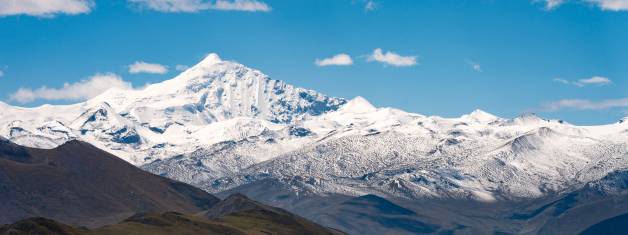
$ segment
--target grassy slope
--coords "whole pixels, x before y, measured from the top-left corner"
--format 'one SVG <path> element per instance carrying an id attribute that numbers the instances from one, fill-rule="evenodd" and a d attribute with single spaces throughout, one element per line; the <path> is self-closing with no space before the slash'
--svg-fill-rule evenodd
<path id="1" fill-rule="evenodd" d="M 0 226 L 0 234 L 25 235 L 29 234 L 50 235 L 117 235 L 121 234 L 130 235 L 168 235 L 172 234 L 185 235 L 242 235 L 246 234 L 259 235 L 276 234 L 274 235 L 309 234 L 315 235 L 322 234 L 344 234 L 344 233 L 332 230 L 323 229 L 319 226 L 313 226 L 307 221 L 292 222 L 293 219 L 280 217 L 269 211 L 244 211 L 225 216 L 219 219 L 207 219 L 201 216 L 186 215 L 174 212 L 137 214 L 119 223 L 89 230 L 84 228 L 76 228 L 55 221 L 42 218 L 31 218 L 19 221 L 13 224 Z"/>

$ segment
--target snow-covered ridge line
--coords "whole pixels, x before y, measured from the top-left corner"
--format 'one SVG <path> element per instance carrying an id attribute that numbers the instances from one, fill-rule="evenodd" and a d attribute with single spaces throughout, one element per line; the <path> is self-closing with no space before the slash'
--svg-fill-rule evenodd
<path id="1" fill-rule="evenodd" d="M 141 90 L 110 90 L 88 101 L 71 105 L 46 105 L 34 108 L 22 108 L 0 103 L 0 136 L 23 145 L 41 148 L 52 148 L 72 139 L 84 140 L 152 172 L 189 183 L 215 193 L 271 180 L 287 185 L 295 191 L 320 194 L 333 193 L 351 195 L 374 193 L 408 198 L 427 197 L 473 198 L 484 201 L 519 198 L 534 198 L 571 189 L 602 178 L 610 172 L 628 168 L 628 124 L 625 120 L 611 124 L 595 126 L 578 126 L 556 120 L 547 120 L 532 114 L 506 119 L 478 110 L 456 118 L 446 118 L 416 114 L 393 108 L 377 108 L 360 96 L 350 100 L 325 96 L 318 92 L 292 86 L 281 81 L 271 79 L 259 71 L 234 62 L 226 61 L 211 53 L 207 58 L 174 78 L 148 86 Z"/>
<path id="2" fill-rule="evenodd" d="M 90 142 L 135 164 L 142 164 L 147 161 L 168 157 L 193 150 L 199 146 L 212 144 L 225 138 L 215 135 L 201 135 L 204 129 L 212 129 L 211 125 L 238 118 L 250 118 L 268 125 L 295 123 L 308 118 L 336 110 L 346 103 L 345 99 L 329 97 L 311 90 L 295 87 L 278 80 L 274 80 L 259 71 L 235 62 L 222 60 L 217 54 L 212 53 L 196 65 L 188 69 L 172 79 L 150 85 L 140 90 L 111 89 L 87 101 L 70 105 L 44 105 L 32 108 L 15 107 L 0 102 L 0 136 L 4 136 L 24 145 L 43 148 L 51 148 L 70 139 L 78 138 Z M 45 123 L 54 122 L 62 127 L 46 127 Z M 241 137 L 238 128 L 233 128 L 235 133 L 226 134 Z"/>
<path id="3" fill-rule="evenodd" d="M 330 130 L 357 122 L 370 122 L 371 129 L 379 129 L 406 124 L 417 118 L 427 119 L 427 123 L 471 123 L 488 126 L 494 125 L 531 126 L 561 124 L 575 128 L 579 127 L 553 120 L 546 120 L 533 115 L 523 115 L 510 120 L 498 117 L 481 110 L 456 118 L 428 117 L 392 108 L 377 108 L 361 97 L 357 97 L 348 102 L 344 99 L 328 97 L 314 91 L 295 87 L 278 80 L 273 80 L 259 71 L 234 62 L 222 60 L 217 54 L 211 53 L 196 65 L 188 69 L 172 79 L 150 85 L 140 90 L 127 90 L 113 89 L 85 102 L 68 105 L 44 105 L 32 108 L 16 107 L 0 102 L 0 134 L 21 144 L 36 147 L 51 148 L 70 139 L 79 138 L 93 143 L 136 164 L 142 164 L 151 160 L 165 158 L 174 153 L 191 151 L 200 146 L 208 145 L 237 136 L 241 139 L 247 137 L 248 133 L 224 133 L 230 138 L 200 134 L 215 124 L 236 118 L 246 117 L 268 123 L 260 126 L 282 125 L 287 128 L 292 125 L 318 125 Z M 604 133 L 619 123 L 586 128 L 588 131 Z M 154 148 L 158 146 L 171 146 L 170 150 Z"/>
<path id="4" fill-rule="evenodd" d="M 281 81 L 271 79 L 258 70 L 248 68 L 236 62 L 222 60 L 216 53 L 211 53 L 196 65 L 184 71 L 172 79 L 150 85 L 138 90 L 124 90 L 113 88 L 96 97 L 84 102 L 66 105 L 54 105 L 46 104 L 36 107 L 25 107 L 13 106 L 0 101 L 0 110 L 9 112 L 17 110 L 24 111 L 43 112 L 53 110 L 70 110 L 93 106 L 107 103 L 120 112 L 129 109 L 131 105 L 144 101 L 159 101 L 155 106 L 162 106 L 169 107 L 174 106 L 189 105 L 189 102 L 199 101 L 197 96 L 192 96 L 195 92 L 200 93 L 218 79 L 222 81 L 224 85 L 237 85 L 233 83 L 241 79 L 246 81 L 246 86 L 253 86 L 261 89 L 237 90 L 239 92 L 251 92 L 244 94 L 238 94 L 242 96 L 252 96 L 246 101 L 253 101 L 249 103 L 255 106 L 262 105 L 264 101 L 260 95 L 260 91 L 265 92 L 270 87 L 259 87 L 266 83 L 273 83 L 274 88 L 280 88 L 299 91 L 298 95 L 302 96 L 313 95 L 310 99 L 321 101 L 327 99 L 336 105 L 325 110 L 313 110 L 318 114 L 328 111 L 336 110 L 346 102 L 344 99 L 327 97 L 314 91 L 301 88 L 296 88 Z M 505 119 L 476 108 L 472 113 L 450 118 L 437 116 L 430 117 L 446 120 L 471 119 L 481 122 L 487 122 Z M 359 96 L 353 99 L 351 107 L 345 108 L 345 112 L 367 112 L 378 110 L 363 97 Z M 520 123 L 541 121 L 556 122 L 563 122 L 559 120 L 550 120 L 539 117 L 532 113 L 527 113 L 514 118 L 510 121 Z M 246 113 L 238 113 L 243 116 L 260 114 Z M 628 116 L 617 122 L 622 123 L 626 121 Z M 219 87 L 218 92 L 224 92 L 223 87 Z M 157 96 L 166 100 L 155 100 Z M 280 122 L 286 122 L 291 120 L 283 119 Z M 62 116 L 52 116 L 57 119 Z M 282 89 L 277 92 L 284 92 Z M 609 124 L 598 125 L 604 126 Z"/>

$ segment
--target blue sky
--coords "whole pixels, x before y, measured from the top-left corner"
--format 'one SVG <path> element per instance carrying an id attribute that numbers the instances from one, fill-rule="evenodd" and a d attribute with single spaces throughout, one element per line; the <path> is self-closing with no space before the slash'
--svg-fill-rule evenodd
<path id="1" fill-rule="evenodd" d="M 389 106 L 427 115 L 458 116 L 478 108 L 503 117 L 513 117 L 524 112 L 535 112 L 544 117 L 559 119 L 578 124 L 598 124 L 614 122 L 628 114 L 628 0 L 531 1 L 457 0 L 301 0 L 297 1 L 273 0 L 258 1 L 250 0 L 127 0 L 94 1 L 76 0 L 23 0 L 34 4 L 21 5 L 14 0 L 0 0 L 0 100 L 14 105 L 27 106 L 73 103 L 94 95 L 108 86 L 141 86 L 171 78 L 178 73 L 177 65 L 193 65 L 209 52 L 217 52 L 223 59 L 234 60 L 262 71 L 273 78 L 334 96 L 349 98 L 361 95 L 377 106 Z M 107 78 L 99 82 L 88 83 L 96 78 Z M 60 3 L 54 6 L 47 5 L 46 1 Z M 329 59 L 340 54 L 337 61 Z"/>

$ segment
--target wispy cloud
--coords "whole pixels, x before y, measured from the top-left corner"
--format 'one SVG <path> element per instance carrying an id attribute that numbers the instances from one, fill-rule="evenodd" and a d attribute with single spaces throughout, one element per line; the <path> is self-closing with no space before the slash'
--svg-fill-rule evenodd
<path id="1" fill-rule="evenodd" d="M 85 80 L 74 83 L 66 83 L 60 88 L 51 88 L 44 86 L 36 89 L 26 88 L 20 88 L 14 93 L 10 95 L 10 100 L 22 103 L 28 103 L 37 100 L 72 100 L 76 101 L 85 100 L 96 96 L 111 88 L 132 89 L 131 83 L 125 81 L 118 75 L 111 73 L 100 73 L 92 76 Z"/>
<path id="2" fill-rule="evenodd" d="M 316 59 L 314 63 L 318 66 L 328 66 L 332 65 L 343 66 L 352 65 L 353 61 L 350 55 L 343 53 L 341 53 L 329 58 L 321 59 Z"/>
<path id="3" fill-rule="evenodd" d="M 148 63 L 141 61 L 136 61 L 136 62 L 128 66 L 129 70 L 129 73 L 133 74 L 144 73 L 160 74 L 164 74 L 168 72 L 168 67 L 160 64 Z"/>
<path id="4" fill-rule="evenodd" d="M 94 5 L 94 3 L 90 0 L 0 0 L 0 16 L 27 15 L 41 17 L 53 17 L 59 14 L 64 14 L 73 15 L 85 13 L 89 13 Z"/>
<path id="5" fill-rule="evenodd" d="M 132 4 L 138 7 L 163 12 L 168 12 L 172 13 L 177 12 L 197 12 L 207 10 L 241 11 L 256 12 L 258 11 L 263 12 L 271 11 L 271 7 L 265 3 L 255 0 L 211 0 L 213 1 L 205 0 L 127 0 Z"/>
<path id="6" fill-rule="evenodd" d="M 564 3 L 564 0 L 544 0 L 545 2 L 545 8 L 549 10 L 556 8 Z"/>
<path id="7" fill-rule="evenodd" d="M 608 85 L 612 83 L 612 81 L 608 78 L 600 76 L 593 76 L 593 77 L 585 79 L 580 79 L 576 81 L 570 81 L 565 79 L 559 78 L 554 78 L 553 81 L 556 82 L 567 85 L 572 85 L 580 87 L 583 87 L 589 85 L 594 85 L 599 86 Z"/>
<path id="8" fill-rule="evenodd" d="M 378 48 L 373 51 L 373 53 L 366 58 L 368 62 L 374 61 L 390 65 L 399 67 L 404 66 L 413 66 L 417 64 L 416 56 L 402 56 L 394 52 L 390 51 L 383 53 L 383 50 L 380 48 Z"/>
<path id="9" fill-rule="evenodd" d="M 175 66 L 175 69 L 178 71 L 183 71 L 188 69 L 189 67 L 190 66 L 184 65 L 179 64 Z"/>
<path id="10" fill-rule="evenodd" d="M 566 99 L 544 103 L 542 106 L 542 111 L 558 111 L 564 109 L 587 110 L 600 110 L 614 108 L 624 108 L 628 107 L 628 98 L 621 98 L 619 99 L 611 99 L 598 101 L 594 101 L 583 99 Z"/>
<path id="11" fill-rule="evenodd" d="M 270 7 L 265 3 L 253 0 L 236 0 L 232 1 L 224 0 L 219 0 L 209 9 L 224 10 L 247 11 L 255 12 L 256 11 L 266 12 L 271 11 L 271 7 Z"/>
<path id="12" fill-rule="evenodd" d="M 465 63 L 471 67 L 471 69 L 472 69 L 477 72 L 482 72 L 482 69 L 480 64 L 476 62 L 472 61 L 468 59 L 467 60 L 466 58 Z"/>
<path id="13" fill-rule="evenodd" d="M 581 79 L 576 82 L 576 85 L 580 86 L 591 85 L 606 85 L 611 83 L 613 82 L 609 79 L 605 77 L 597 76 L 592 77 L 587 79 Z"/>
<path id="14" fill-rule="evenodd" d="M 4 76 L 4 71 L 2 70 L 0 70 L 0 78 Z"/>
<path id="15" fill-rule="evenodd" d="M 588 2 L 592 3 L 604 10 L 617 11 L 628 10 L 628 0 L 588 0 Z"/>
<path id="16" fill-rule="evenodd" d="M 377 9 L 378 5 L 374 0 L 367 0 L 364 7 L 364 10 L 368 12 L 371 11 L 373 11 Z"/>
<path id="17" fill-rule="evenodd" d="M 554 78 L 553 81 L 556 82 L 567 85 L 570 84 L 571 84 L 571 82 L 567 80 L 559 78 Z"/>
<path id="18" fill-rule="evenodd" d="M 573 2 L 580 2 L 584 3 L 591 4 L 603 10 L 614 11 L 619 11 L 628 10 L 628 0 L 576 0 Z M 551 10 L 556 8 L 566 3 L 566 0 L 543 0 L 546 9 Z"/>

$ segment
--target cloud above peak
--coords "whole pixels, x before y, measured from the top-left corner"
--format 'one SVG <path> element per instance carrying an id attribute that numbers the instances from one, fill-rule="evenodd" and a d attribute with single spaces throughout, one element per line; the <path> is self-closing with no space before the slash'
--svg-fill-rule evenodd
<path id="1" fill-rule="evenodd" d="M 336 65 L 337 66 L 343 66 L 352 65 L 353 61 L 350 55 L 343 53 L 341 53 L 329 58 L 321 59 L 316 59 L 315 62 L 316 65 L 321 67 L 326 66 Z"/>
<path id="2" fill-rule="evenodd" d="M 373 53 L 367 57 L 367 61 L 371 62 L 373 61 L 382 63 L 398 67 L 409 66 L 413 66 L 417 64 L 416 56 L 403 56 L 391 51 L 387 51 L 385 54 L 381 48 L 378 48 L 373 51 Z"/>
<path id="3" fill-rule="evenodd" d="M 134 74 L 143 73 L 160 74 L 164 74 L 168 72 L 168 67 L 160 64 L 148 63 L 147 63 L 143 61 L 136 61 L 136 62 L 128 66 L 129 70 L 129 73 Z"/>
<path id="4" fill-rule="evenodd" d="M 21 88 L 12 94 L 10 96 L 9 100 L 21 103 L 29 103 L 38 100 L 59 100 L 82 101 L 96 96 L 111 88 L 128 89 L 132 89 L 131 83 L 123 80 L 120 76 L 112 73 L 98 73 L 84 80 L 74 83 L 66 83 L 60 88 L 51 88 L 44 86 L 36 89 L 26 88 Z"/>
<path id="5" fill-rule="evenodd" d="M 0 0 L 0 16 L 25 15 L 40 17 L 53 17 L 59 14 L 77 15 L 78 14 L 89 13 L 94 6 L 93 0 Z"/>
<path id="6" fill-rule="evenodd" d="M 266 3 L 255 0 L 217 0 L 213 1 L 203 0 L 127 0 L 132 4 L 140 8 L 153 10 L 161 12 L 175 13 L 176 12 L 197 12 L 207 10 L 239 11 L 258 12 L 267 12 L 271 11 L 271 7 L 266 4 Z"/>

